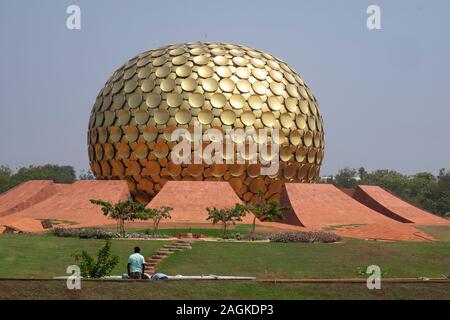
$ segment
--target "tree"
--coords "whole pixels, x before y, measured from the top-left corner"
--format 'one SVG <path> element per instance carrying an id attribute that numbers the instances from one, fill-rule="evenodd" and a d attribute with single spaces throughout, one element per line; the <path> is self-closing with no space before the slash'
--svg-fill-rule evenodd
<path id="1" fill-rule="evenodd" d="M 90 200 L 91 203 L 98 205 L 102 207 L 101 209 L 104 214 L 105 215 L 117 220 L 117 231 L 122 235 L 120 236 L 125 237 L 125 226 L 124 228 L 125 221 L 143 220 L 147 220 L 151 217 L 152 213 L 152 209 L 147 209 L 144 204 L 134 202 L 132 198 L 127 199 L 129 200 L 124 201 L 120 201 L 116 204 L 112 204 L 109 202 L 101 200 Z"/>
<path id="2" fill-rule="evenodd" d="M 334 178 L 334 183 L 337 187 L 342 188 L 355 188 L 357 185 L 357 180 L 354 178 L 357 176 L 357 172 L 355 169 L 347 168 L 343 168 L 345 169 L 340 169 Z"/>
<path id="3" fill-rule="evenodd" d="M 14 176 L 14 179 L 19 181 L 19 183 L 30 180 L 52 180 L 56 183 L 72 183 L 76 180 L 76 176 L 75 169 L 71 166 L 63 166 L 47 164 L 36 166 L 32 165 L 28 167 L 24 167 L 20 168 Z"/>
<path id="4" fill-rule="evenodd" d="M 158 230 L 160 221 L 163 219 L 170 219 L 171 217 L 170 213 L 173 209 L 172 207 L 164 206 L 161 207 L 157 209 L 148 209 L 152 211 L 150 215 L 153 220 L 153 233 L 156 234 Z"/>
<path id="5" fill-rule="evenodd" d="M 12 173 L 11 169 L 7 166 L 1 165 L 0 168 L 0 193 L 2 193 L 6 191 L 11 188 L 11 179 Z"/>
<path id="6" fill-rule="evenodd" d="M 74 252 L 72 255 L 79 264 L 81 276 L 91 278 L 101 278 L 110 275 L 112 271 L 119 261 L 119 257 L 116 255 L 112 255 L 111 250 L 111 241 L 106 241 L 105 245 L 100 249 L 97 255 L 97 261 L 85 250 Z"/>
<path id="7" fill-rule="evenodd" d="M 358 170 L 358 174 L 359 174 L 360 181 L 364 181 L 364 180 L 366 177 L 368 173 L 367 172 L 364 167 L 360 167 Z"/>
<path id="8" fill-rule="evenodd" d="M 88 169 L 89 170 L 82 170 L 80 174 L 78 179 L 81 180 L 95 180 L 96 178 L 92 172 L 92 171 Z"/>
<path id="9" fill-rule="evenodd" d="M 376 170 L 368 174 L 364 182 L 366 184 L 379 186 L 390 191 L 396 195 L 404 199 L 408 199 L 408 195 L 409 179 L 407 176 L 395 171 L 391 170 L 384 169 L 382 170 Z"/>
<path id="10" fill-rule="evenodd" d="M 258 192 L 258 204 L 249 203 L 247 207 L 249 211 L 253 212 L 254 216 L 252 226 L 252 234 L 256 233 L 255 232 L 256 226 L 256 221 L 257 217 L 260 221 L 273 221 L 276 219 L 280 219 L 280 220 L 284 219 L 283 211 L 289 209 L 289 207 L 280 207 L 279 203 L 275 200 L 270 200 L 266 202 L 264 199 L 262 190 L 260 189 Z"/>
<path id="11" fill-rule="evenodd" d="M 437 180 L 435 176 L 430 173 L 422 172 L 423 173 L 418 173 L 410 177 L 406 194 L 407 200 L 413 204 L 420 207 L 430 211 L 434 211 L 435 209 L 436 194 Z"/>
<path id="12" fill-rule="evenodd" d="M 437 178 L 437 183 L 433 195 L 435 199 L 434 212 L 441 214 L 445 216 L 450 217 L 450 172 L 444 168 L 439 170 L 439 174 Z"/>
<path id="13" fill-rule="evenodd" d="M 228 208 L 219 209 L 215 208 L 207 208 L 208 216 L 207 220 L 212 220 L 213 224 L 221 222 L 223 225 L 223 229 L 222 233 L 224 237 L 227 232 L 227 224 L 230 223 L 234 224 L 238 221 L 242 221 L 242 218 L 246 215 L 247 211 L 246 207 L 240 204 L 236 204 L 234 207 Z"/>

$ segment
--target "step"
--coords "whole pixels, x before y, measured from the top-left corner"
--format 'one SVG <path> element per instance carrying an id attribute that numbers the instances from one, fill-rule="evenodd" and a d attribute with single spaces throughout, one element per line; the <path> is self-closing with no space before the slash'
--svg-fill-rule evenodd
<path id="1" fill-rule="evenodd" d="M 169 250 L 172 252 L 178 252 L 186 250 L 186 248 L 173 248 Z"/>
<path id="2" fill-rule="evenodd" d="M 187 247 L 183 246 L 170 246 L 162 248 L 166 251 L 166 250 L 169 251 L 178 251 L 183 250 Z"/>
<path id="3" fill-rule="evenodd" d="M 158 251 L 153 255 L 166 256 L 167 256 L 171 254 L 173 252 L 162 252 Z"/>
<path id="4" fill-rule="evenodd" d="M 172 254 L 174 253 L 171 251 L 167 251 L 167 252 L 165 251 L 161 252 L 159 251 L 154 254 L 162 256 L 168 256 Z"/>
<path id="5" fill-rule="evenodd" d="M 179 247 L 179 249 L 184 250 L 188 250 L 193 248 L 190 246 L 182 246 L 184 247 Z"/>
<path id="6" fill-rule="evenodd" d="M 191 241 L 187 241 L 179 240 L 174 243 L 178 244 L 191 244 Z"/>
<path id="7" fill-rule="evenodd" d="M 154 259 L 162 260 L 168 256 L 169 255 L 164 255 L 156 254 L 151 256 L 153 260 Z"/>
<path id="8" fill-rule="evenodd" d="M 178 247 L 175 245 L 164 245 L 163 248 L 168 249 L 173 249 Z"/>

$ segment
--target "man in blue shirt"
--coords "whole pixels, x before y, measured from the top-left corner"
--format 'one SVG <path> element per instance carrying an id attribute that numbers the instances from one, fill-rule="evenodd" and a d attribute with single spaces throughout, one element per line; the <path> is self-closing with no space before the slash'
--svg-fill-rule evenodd
<path id="1" fill-rule="evenodd" d="M 128 270 L 128 274 L 131 279 L 142 279 L 143 273 L 144 275 L 145 265 L 145 261 L 144 257 L 140 254 L 140 248 L 135 246 L 134 251 L 135 253 L 129 256 L 127 268 Z"/>

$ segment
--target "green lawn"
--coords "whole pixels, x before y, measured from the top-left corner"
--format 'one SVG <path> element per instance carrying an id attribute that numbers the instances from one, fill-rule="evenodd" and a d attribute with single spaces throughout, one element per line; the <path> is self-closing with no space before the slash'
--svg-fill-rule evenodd
<path id="1" fill-rule="evenodd" d="M 385 277 L 441 277 L 450 273 L 450 242 L 447 237 L 449 230 L 438 229 L 434 234 L 441 241 L 425 242 L 380 242 L 346 239 L 341 243 L 328 244 L 284 243 L 216 242 L 195 241 L 192 249 L 175 253 L 162 262 L 157 270 L 172 275 L 180 274 L 189 275 L 243 275 L 261 278 L 348 278 L 361 277 L 356 272 L 357 268 L 363 268 L 371 264 L 379 265 Z M 0 299 L 11 298 L 65 298 L 124 299 L 132 297 L 151 299 L 295 299 L 311 298 L 332 299 L 417 299 L 421 298 L 440 299 L 450 299 L 450 283 L 440 284 L 436 283 L 402 284 L 383 283 L 381 291 L 368 291 L 364 284 L 276 284 L 253 282 L 194 281 L 180 282 L 152 282 L 140 283 L 120 282 L 116 283 L 84 281 L 80 292 L 66 290 L 64 281 L 31 281 L 0 280 Z M 75 263 L 70 253 L 84 248 L 94 255 L 105 241 L 70 238 L 58 238 L 52 235 L 30 236 L 26 235 L 12 236 L 1 235 L 0 240 L 0 278 L 47 278 L 64 274 L 67 266 Z M 140 245 L 145 256 L 150 255 L 169 241 L 113 240 L 112 251 L 120 256 L 120 264 L 114 271 L 115 276 L 125 272 L 127 258 L 135 245 Z"/>
<path id="2" fill-rule="evenodd" d="M 171 236 L 175 236 L 179 234 L 193 233 L 194 234 L 201 234 L 207 237 L 211 237 L 218 238 L 222 236 L 222 229 L 220 228 L 213 229 L 203 228 L 168 228 L 166 229 L 160 229 L 157 233 Z M 240 224 L 242 225 L 237 225 L 231 228 L 228 233 L 231 235 L 234 234 L 239 233 L 242 235 L 249 233 L 251 230 L 251 225 Z M 132 229 L 128 232 L 148 233 L 152 234 L 152 229 Z"/>
<path id="3" fill-rule="evenodd" d="M 244 281 L 240 282 L 213 281 L 157 282 L 98 282 L 86 281 L 81 283 L 81 290 L 67 290 L 65 281 L 32 281 L 0 281 L 0 300 L 9 299 L 140 299 L 158 299 L 162 300 L 175 299 L 216 299 L 220 300 L 261 299 L 269 300 L 284 299 L 414 299 L 450 299 L 449 284 L 434 283 L 418 284 L 394 284 L 390 283 L 382 284 L 381 290 L 368 290 L 364 283 L 357 284 L 270 284 Z"/>
<path id="4" fill-rule="evenodd" d="M 442 241 L 446 241 L 450 242 L 450 227 L 448 226 L 419 226 L 418 228 L 438 239 Z"/>
<path id="5" fill-rule="evenodd" d="M 104 240 L 69 238 L 59 238 L 51 235 L 37 236 L 28 236 L 22 235 L 14 236 L 0 235 L 0 278 L 4 277 L 43 278 L 65 275 L 67 266 L 75 264 L 74 258 L 70 254 L 76 251 L 84 249 L 95 255 L 105 242 Z M 135 246 L 140 246 L 144 256 L 152 255 L 157 249 L 167 243 L 166 241 L 113 240 L 112 251 L 120 257 L 119 264 L 114 270 L 114 274 L 120 275 L 126 271 L 127 258 L 132 253 Z"/>
<path id="6" fill-rule="evenodd" d="M 314 244 L 296 243 L 232 243 L 194 242 L 192 250 L 176 253 L 163 261 L 159 268 L 163 273 L 192 275 L 205 274 L 228 275 L 241 275 L 256 276 L 260 278 L 330 278 L 353 277 L 357 276 L 356 271 L 357 267 L 365 267 L 372 264 L 379 265 L 386 277 L 439 277 L 450 274 L 450 243 L 442 241 L 434 242 L 371 242 L 359 240 L 347 240 L 343 243 L 328 244 L 318 243 Z"/>

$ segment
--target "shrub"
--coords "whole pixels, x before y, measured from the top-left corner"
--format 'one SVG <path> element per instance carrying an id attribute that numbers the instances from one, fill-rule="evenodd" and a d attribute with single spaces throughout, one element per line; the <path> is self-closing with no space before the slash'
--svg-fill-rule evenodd
<path id="1" fill-rule="evenodd" d="M 269 235 L 270 242 L 281 242 L 285 243 L 290 242 L 299 242 L 312 243 L 316 242 L 329 243 L 340 241 L 340 237 L 337 235 L 329 232 L 317 231 L 311 231 L 309 232 L 288 232 L 276 233 Z"/>
<path id="2" fill-rule="evenodd" d="M 62 228 L 58 227 L 53 230 L 54 234 L 59 237 L 77 237 L 81 239 L 107 239 L 118 238 L 121 236 L 117 233 L 111 232 L 100 229 L 95 229 L 73 228 Z"/>
<path id="3" fill-rule="evenodd" d="M 249 233 L 251 234 L 247 234 L 242 237 L 243 240 L 249 240 L 253 241 L 258 240 L 269 240 L 271 234 L 265 233 Z"/>
<path id="4" fill-rule="evenodd" d="M 143 233 L 142 233 L 128 233 L 130 234 L 126 234 L 126 238 L 146 239 L 156 239 L 167 238 L 171 237 L 171 236 L 164 234 Z"/>
<path id="5" fill-rule="evenodd" d="M 221 238 L 226 239 L 230 239 L 241 240 L 243 239 L 243 235 L 242 237 L 241 233 L 237 232 L 235 233 L 233 233 L 225 235 Z"/>
<path id="6" fill-rule="evenodd" d="M 111 250 L 111 243 L 108 239 L 105 244 L 99 251 L 97 255 L 97 261 L 86 251 L 84 250 L 73 253 L 72 255 L 79 264 L 81 276 L 91 278 L 101 278 L 110 275 L 112 271 L 119 261 L 119 257 L 116 255 L 112 255 Z"/>

